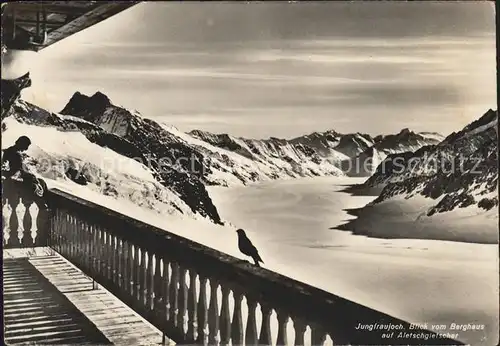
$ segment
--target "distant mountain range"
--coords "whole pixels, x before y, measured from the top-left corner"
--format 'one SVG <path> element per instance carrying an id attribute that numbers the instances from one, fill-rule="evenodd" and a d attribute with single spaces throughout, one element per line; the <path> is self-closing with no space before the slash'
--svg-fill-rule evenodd
<path id="1" fill-rule="evenodd" d="M 149 166 L 157 181 L 177 194 L 194 211 L 220 224 L 221 219 L 204 186 L 213 185 L 228 186 L 266 180 L 320 176 L 359 176 L 370 177 L 365 186 L 386 186 L 379 201 L 403 191 L 417 193 L 406 185 L 439 185 L 451 179 L 445 176 L 435 177 L 433 182 L 421 183 L 422 179 L 429 179 L 428 168 L 423 166 L 419 170 L 427 174 L 425 178 L 419 172 L 412 175 L 400 175 L 380 171 L 381 164 L 397 157 L 408 159 L 430 151 L 446 153 L 450 158 L 458 151 L 475 155 L 484 161 L 493 160 L 493 152 L 483 146 L 492 147 L 494 140 L 490 128 L 481 129 L 489 125 L 494 117 L 492 111 L 460 133 L 444 137 L 436 133 L 415 133 L 406 128 L 396 134 L 373 136 L 359 133 L 342 134 L 332 130 L 310 134 L 291 139 L 252 139 L 237 137 L 227 134 L 215 134 L 199 130 L 184 133 L 172 126 L 142 117 L 139 113 L 113 104 L 107 96 L 99 92 L 90 97 L 76 92 L 59 114 L 50 112 L 17 98 L 5 112 L 5 116 L 14 116 L 18 121 L 30 124 L 56 127 L 64 131 L 80 131 L 90 141 L 124 156 L 138 160 Z M 429 188 L 422 187 L 427 195 Z M 441 206 L 439 210 L 450 208 Z M 491 181 L 486 190 L 490 189 Z M 464 183 L 470 181 L 464 178 Z"/>

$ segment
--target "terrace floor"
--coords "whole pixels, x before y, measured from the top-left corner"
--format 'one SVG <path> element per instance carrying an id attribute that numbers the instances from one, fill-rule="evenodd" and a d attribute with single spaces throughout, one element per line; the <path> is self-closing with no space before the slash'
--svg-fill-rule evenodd
<path id="1" fill-rule="evenodd" d="M 93 289 L 93 281 L 61 256 L 48 248 L 3 250 L 3 288 L 4 310 L 4 341 L 7 345 L 30 344 L 51 344 L 132 345 L 162 345 L 162 333 L 150 324 L 110 293 L 101 287 Z M 174 344 L 168 340 L 168 344 Z"/>

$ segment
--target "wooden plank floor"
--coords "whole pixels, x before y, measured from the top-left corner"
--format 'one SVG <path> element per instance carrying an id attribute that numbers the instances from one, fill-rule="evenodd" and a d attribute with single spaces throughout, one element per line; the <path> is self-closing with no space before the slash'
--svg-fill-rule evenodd
<path id="1" fill-rule="evenodd" d="M 148 323 L 110 293 L 102 288 L 93 289 L 92 280 L 58 254 L 45 251 L 35 253 L 21 254 L 4 250 L 4 296 L 5 340 L 7 344 L 82 344 L 103 345 L 107 344 L 124 345 L 160 345 L 162 340 L 161 332 Z"/>

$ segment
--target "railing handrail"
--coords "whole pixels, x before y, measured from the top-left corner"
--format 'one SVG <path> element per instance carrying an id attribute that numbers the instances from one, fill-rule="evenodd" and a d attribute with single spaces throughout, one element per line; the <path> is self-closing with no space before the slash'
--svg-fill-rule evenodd
<path id="1" fill-rule="evenodd" d="M 181 263 L 185 268 L 192 268 L 201 276 L 229 283 L 229 287 L 241 290 L 246 296 L 256 300 L 260 304 L 269 305 L 309 323 L 321 325 L 328 334 L 336 336 L 336 342 L 347 343 L 354 343 L 358 340 L 366 342 L 366 331 L 354 331 L 358 323 L 401 324 L 404 330 L 409 330 L 409 323 L 386 314 L 285 276 L 264 268 L 255 267 L 247 262 L 149 224 L 138 220 L 106 207 L 57 189 L 51 189 L 47 194 L 51 208 L 67 210 L 90 223 L 106 228 L 107 232 L 146 249 L 173 262 Z M 439 344 L 449 344 L 450 340 L 439 338 Z M 436 333 L 421 330 L 430 334 Z M 452 344 L 460 344 L 454 340 Z M 406 342 L 404 337 L 401 341 Z"/>

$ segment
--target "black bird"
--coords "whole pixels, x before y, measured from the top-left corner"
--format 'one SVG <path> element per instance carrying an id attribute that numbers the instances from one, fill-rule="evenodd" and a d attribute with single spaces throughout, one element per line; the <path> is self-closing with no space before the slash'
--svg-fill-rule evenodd
<path id="1" fill-rule="evenodd" d="M 240 251 L 244 254 L 251 257 L 254 261 L 256 266 L 260 267 L 259 262 L 264 263 L 259 254 L 258 251 L 246 235 L 244 230 L 243 229 L 239 229 L 236 231 L 238 235 L 238 246 Z"/>

